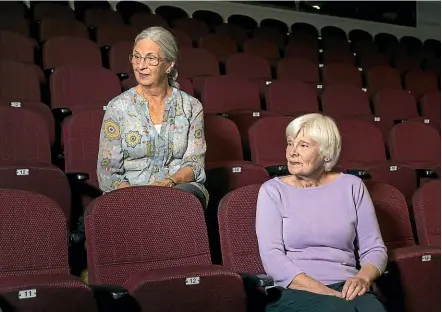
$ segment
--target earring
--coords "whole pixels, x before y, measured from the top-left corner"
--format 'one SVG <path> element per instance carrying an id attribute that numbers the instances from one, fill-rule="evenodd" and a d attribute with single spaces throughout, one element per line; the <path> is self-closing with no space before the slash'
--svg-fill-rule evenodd
<path id="1" fill-rule="evenodd" d="M 167 72 L 165 73 L 170 74 L 171 70 L 169 69 L 165 71 Z"/>

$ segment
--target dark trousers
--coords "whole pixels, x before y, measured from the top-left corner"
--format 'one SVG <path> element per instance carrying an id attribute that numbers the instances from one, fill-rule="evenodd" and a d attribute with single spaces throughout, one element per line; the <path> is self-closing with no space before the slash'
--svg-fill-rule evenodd
<path id="1" fill-rule="evenodd" d="M 305 291 L 280 288 L 275 289 L 269 289 L 268 300 L 265 312 L 386 312 L 386 310 L 382 304 L 374 294 L 370 292 L 360 296 L 358 296 L 351 301 L 333 296 L 321 295 Z M 328 285 L 328 287 L 341 292 L 345 283 L 338 283 L 336 284 Z"/>
<path id="2" fill-rule="evenodd" d="M 200 201 L 204 209 L 206 209 L 206 199 L 204 194 L 199 188 L 194 185 L 190 183 L 187 183 L 183 184 L 179 184 L 174 187 L 177 188 L 192 194 Z"/>

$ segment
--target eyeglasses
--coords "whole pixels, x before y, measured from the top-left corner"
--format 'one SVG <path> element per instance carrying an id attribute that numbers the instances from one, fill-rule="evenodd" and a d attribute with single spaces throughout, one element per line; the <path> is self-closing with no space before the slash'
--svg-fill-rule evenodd
<path id="1" fill-rule="evenodd" d="M 129 60 L 132 64 L 137 65 L 138 65 L 144 60 L 145 63 L 150 66 L 157 66 L 161 60 L 162 61 L 164 60 L 150 55 L 143 57 L 139 55 L 130 54 L 129 56 Z"/>

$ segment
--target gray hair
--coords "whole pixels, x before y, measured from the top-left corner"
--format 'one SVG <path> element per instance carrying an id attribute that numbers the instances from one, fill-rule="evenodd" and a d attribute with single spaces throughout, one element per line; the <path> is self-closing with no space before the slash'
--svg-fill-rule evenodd
<path id="1" fill-rule="evenodd" d="M 329 159 L 324 165 L 324 171 L 331 171 L 336 164 L 339 158 L 341 150 L 341 136 L 335 121 L 330 117 L 316 113 L 311 113 L 299 117 L 290 122 L 286 129 L 286 137 L 293 135 L 296 137 L 300 133 L 316 141 L 320 146 L 320 155 Z"/>
<path id="2" fill-rule="evenodd" d="M 155 27 L 150 27 L 144 30 L 135 37 L 134 47 L 139 41 L 147 39 L 153 41 L 159 45 L 164 58 L 168 62 L 176 62 L 178 58 L 178 47 L 177 42 L 173 34 L 164 28 L 159 26 L 153 26 Z M 168 76 L 169 76 L 169 83 L 171 86 L 179 89 L 181 87 L 177 81 L 178 76 L 178 72 L 175 64 Z"/>

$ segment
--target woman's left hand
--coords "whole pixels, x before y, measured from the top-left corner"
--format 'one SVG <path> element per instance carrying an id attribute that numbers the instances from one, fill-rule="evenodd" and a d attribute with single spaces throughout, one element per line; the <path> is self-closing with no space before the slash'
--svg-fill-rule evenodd
<path id="1" fill-rule="evenodd" d="M 357 276 L 355 276 L 347 279 L 343 288 L 342 293 L 344 299 L 348 300 L 352 300 L 357 296 L 361 296 L 370 290 L 370 283 L 361 277 Z"/>
<path id="2" fill-rule="evenodd" d="M 167 179 L 162 179 L 164 180 L 156 181 L 150 184 L 152 186 L 160 186 L 171 187 L 172 185 L 172 184 L 171 180 Z"/>

